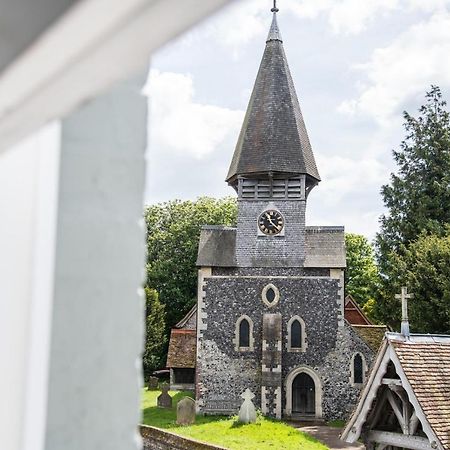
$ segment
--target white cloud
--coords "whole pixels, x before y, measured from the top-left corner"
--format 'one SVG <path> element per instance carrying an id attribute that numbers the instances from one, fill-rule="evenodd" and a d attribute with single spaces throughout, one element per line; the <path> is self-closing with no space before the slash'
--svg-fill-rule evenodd
<path id="1" fill-rule="evenodd" d="M 150 122 L 149 139 L 151 148 L 155 148 L 161 151 L 177 154 L 188 154 L 199 159 L 214 152 L 231 133 L 237 135 L 243 119 L 244 112 L 208 104 L 197 103 L 194 99 L 194 85 L 192 77 L 187 74 L 164 72 L 151 69 L 144 92 L 149 96 L 150 106 Z"/>
<path id="2" fill-rule="evenodd" d="M 351 193 L 359 192 L 369 190 L 373 187 L 379 188 L 382 183 L 386 182 L 387 169 L 376 158 L 366 157 L 360 159 L 337 156 L 331 156 L 324 157 L 320 154 L 316 154 L 317 160 L 323 182 L 321 185 L 321 192 L 327 202 L 331 204 L 342 201 L 343 197 Z"/>
<path id="3" fill-rule="evenodd" d="M 398 8 L 400 0 L 342 0 L 338 1 L 334 0 L 320 0 L 316 1 L 306 0 L 290 0 L 286 6 L 299 17 L 314 19 L 321 14 L 325 14 L 331 27 L 333 32 L 337 34 L 358 34 L 364 30 L 369 22 L 374 20 L 380 14 L 386 14 Z"/>
<path id="4" fill-rule="evenodd" d="M 426 21 L 412 26 L 401 34 L 387 47 L 374 50 L 369 62 L 354 67 L 359 70 L 368 78 L 357 99 L 350 99 L 343 102 L 337 109 L 341 112 L 353 114 L 358 113 L 366 114 L 374 118 L 383 125 L 387 125 L 403 106 L 407 100 L 419 94 L 423 95 L 424 91 L 429 88 L 430 84 L 437 84 L 443 87 L 450 86 L 450 21 L 450 13 L 446 12 L 439 14 L 435 14 Z"/>
<path id="5" fill-rule="evenodd" d="M 315 19 L 320 15 L 326 16 L 333 32 L 337 34 L 358 34 L 364 31 L 370 23 L 374 22 L 381 16 L 388 16 L 393 13 L 402 11 L 413 12 L 417 11 L 427 13 L 444 12 L 450 3 L 450 0 L 341 0 L 285 0 L 283 7 L 292 12 L 298 17 L 303 18 Z"/>
<path id="6" fill-rule="evenodd" d="M 324 15 L 333 33 L 340 34 L 357 35 L 364 31 L 370 23 L 374 22 L 381 16 L 387 16 L 395 12 L 413 12 L 417 11 L 426 13 L 441 12 L 450 4 L 450 0 L 284 0 L 278 4 L 280 11 L 280 21 L 290 13 L 301 19 L 314 20 Z M 214 16 L 203 24 L 186 34 L 182 40 L 183 44 L 189 46 L 205 40 L 211 40 L 227 48 L 235 59 L 239 58 L 245 46 L 253 39 L 265 35 L 268 31 L 271 2 L 259 0 L 248 0 L 231 4 L 220 13 Z"/>
<path id="7" fill-rule="evenodd" d="M 318 187 L 313 190 L 308 202 L 308 224 L 317 225 L 340 225 L 345 224 L 346 231 L 363 234 L 371 240 L 374 236 L 378 227 L 378 218 L 383 210 L 382 202 L 379 194 L 380 186 L 388 181 L 389 170 L 375 158 L 362 156 L 358 158 L 336 156 L 326 157 L 316 152 L 316 156 L 322 179 Z"/>

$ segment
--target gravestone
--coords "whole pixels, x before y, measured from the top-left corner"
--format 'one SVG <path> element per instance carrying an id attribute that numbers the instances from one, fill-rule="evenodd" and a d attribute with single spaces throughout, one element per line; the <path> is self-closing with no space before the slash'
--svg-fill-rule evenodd
<path id="1" fill-rule="evenodd" d="M 148 390 L 157 390 L 158 388 L 158 381 L 159 381 L 157 377 L 150 376 L 148 380 Z"/>
<path id="2" fill-rule="evenodd" d="M 162 393 L 158 396 L 157 401 L 157 405 L 158 407 L 167 408 L 171 408 L 172 406 L 172 397 L 168 394 L 169 388 L 170 386 L 165 383 L 161 385 L 161 389 Z"/>
<path id="3" fill-rule="evenodd" d="M 256 396 L 247 388 L 241 396 L 244 400 L 240 408 L 239 412 L 238 421 L 245 424 L 252 423 L 256 423 L 256 410 L 252 400 Z"/>
<path id="4" fill-rule="evenodd" d="M 192 398 L 188 397 L 184 397 L 183 399 L 178 402 L 177 409 L 177 424 L 182 425 L 189 425 L 194 423 L 196 415 L 195 406 L 195 402 Z"/>

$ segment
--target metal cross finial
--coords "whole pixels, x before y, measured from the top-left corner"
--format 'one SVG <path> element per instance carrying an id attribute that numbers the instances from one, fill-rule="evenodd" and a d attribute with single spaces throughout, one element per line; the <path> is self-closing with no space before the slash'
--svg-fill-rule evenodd
<path id="1" fill-rule="evenodd" d="M 409 329 L 408 308 L 408 304 L 407 303 L 408 299 L 413 298 L 412 294 L 407 293 L 407 287 L 402 287 L 401 290 L 401 294 L 396 294 L 394 298 L 401 299 L 402 305 L 402 313 L 401 332 L 405 337 L 409 337 L 410 334 Z"/>
<path id="2" fill-rule="evenodd" d="M 273 9 L 272 7 L 271 12 L 274 12 L 275 13 L 279 11 L 279 10 L 276 5 L 276 0 L 273 0 Z"/>

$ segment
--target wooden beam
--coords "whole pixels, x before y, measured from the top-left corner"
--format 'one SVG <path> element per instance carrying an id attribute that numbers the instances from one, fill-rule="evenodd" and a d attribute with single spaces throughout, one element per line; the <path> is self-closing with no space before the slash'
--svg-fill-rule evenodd
<path id="1" fill-rule="evenodd" d="M 384 410 L 384 406 L 387 400 L 386 395 L 387 397 L 387 390 L 384 390 L 376 404 L 375 410 L 371 418 L 370 415 L 368 420 L 371 427 L 376 427 L 376 426 L 381 414 Z"/>
<path id="2" fill-rule="evenodd" d="M 386 385 L 390 385 L 395 386 L 393 385 L 402 386 L 401 380 L 400 379 L 384 378 L 382 380 L 382 384 Z"/>
<path id="3" fill-rule="evenodd" d="M 420 422 L 415 412 L 416 411 L 414 411 L 410 419 L 409 424 L 409 434 L 413 435 L 416 433 L 418 426 Z"/>
<path id="4" fill-rule="evenodd" d="M 410 436 L 398 433 L 389 432 L 383 431 L 374 430 L 369 432 L 367 436 L 368 440 L 380 444 L 389 445 L 397 447 L 401 447 L 406 448 L 413 450 L 433 450 L 435 444 L 429 442 L 427 438 L 416 436 Z"/>
<path id="5" fill-rule="evenodd" d="M 415 395 L 412 387 L 407 379 L 397 355 L 394 348 L 390 346 L 389 351 L 390 357 L 395 367 L 397 373 L 402 381 L 402 384 L 408 396 L 409 401 L 412 405 L 417 416 L 429 441 L 434 443 L 436 449 L 445 450 L 443 446 L 440 443 L 434 431 L 428 421 Z"/>
<path id="6" fill-rule="evenodd" d="M 405 419 L 403 416 L 402 412 L 398 406 L 393 395 L 391 391 L 387 391 L 387 398 L 397 418 L 402 429 L 403 430 L 405 430 Z"/>
<path id="7" fill-rule="evenodd" d="M 375 398 L 382 379 L 386 371 L 387 365 L 390 359 L 390 350 L 388 346 L 388 341 L 385 339 L 373 366 L 365 386 L 362 391 L 360 399 L 354 412 L 343 431 L 341 437 L 342 440 L 349 443 L 354 443 L 360 438 L 362 427 L 366 420 Z"/>

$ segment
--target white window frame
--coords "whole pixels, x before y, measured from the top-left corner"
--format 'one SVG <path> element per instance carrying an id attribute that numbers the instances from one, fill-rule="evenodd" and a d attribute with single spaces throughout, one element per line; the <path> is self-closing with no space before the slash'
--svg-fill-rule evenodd
<path id="1" fill-rule="evenodd" d="M 306 352 L 307 346 L 306 337 L 306 328 L 304 320 L 299 316 L 295 315 L 287 322 L 286 348 L 288 352 L 297 353 L 302 353 Z M 291 342 L 291 334 L 292 336 L 291 329 L 292 325 L 296 320 L 300 323 L 301 329 L 301 347 L 297 348 L 298 347 L 292 347 Z"/>
<path id="2" fill-rule="evenodd" d="M 270 283 L 263 288 L 261 295 L 261 298 L 263 302 L 267 307 L 272 308 L 278 305 L 280 298 L 280 294 L 279 290 L 274 284 Z M 268 301 L 267 296 L 266 297 L 268 289 L 273 289 L 275 296 L 274 300 L 271 302 Z"/>
<path id="3" fill-rule="evenodd" d="M 243 352 L 254 351 L 254 338 L 253 333 L 254 325 L 252 319 L 248 316 L 244 314 L 239 317 L 236 322 L 235 327 L 235 336 L 233 340 L 235 351 L 239 352 Z M 240 338 L 240 324 L 244 319 L 248 321 L 249 325 L 249 347 L 243 347 L 239 346 Z"/>

